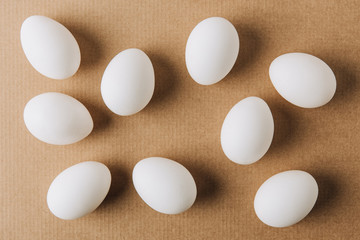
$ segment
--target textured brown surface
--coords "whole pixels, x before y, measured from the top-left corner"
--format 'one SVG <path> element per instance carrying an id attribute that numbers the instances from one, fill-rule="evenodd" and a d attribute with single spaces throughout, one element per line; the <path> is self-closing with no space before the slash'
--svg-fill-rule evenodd
<path id="1" fill-rule="evenodd" d="M 360 1 L 339 1 L 335 0 L 307 1 L 120 1 L 113 0 L 83 1 L 66 0 L 47 1 L 2 0 L 0 10 L 0 132 L 0 170 L 0 239 L 310 239 L 358 239 L 360 232 L 359 224 L 360 212 L 360 161 L 359 157 L 360 129 L 360 96 L 359 91 L 360 65 Z M 281 54 L 296 51 L 306 52 L 322 58 L 333 70 L 339 83 L 335 98 L 327 105 L 318 109 L 302 109 L 289 104 L 277 94 L 268 77 L 268 67 L 272 60 Z M 36 14 L 45 15 L 62 23 L 74 34 L 81 48 L 82 62 L 79 71 L 72 78 L 61 81 L 47 79 L 32 68 L 21 49 L 19 36 L 21 24 L 26 17 Z M 223 16 L 235 24 L 240 37 L 240 54 L 233 70 L 222 82 L 211 86 L 200 86 L 191 79 L 186 70 L 184 55 L 187 37 L 198 22 L 210 16 Z M 199 195 L 193 207 L 185 213 L 173 216 L 163 215 L 152 210 L 138 197 L 131 183 L 131 171 L 137 161 L 149 156 L 164 156 L 180 162 L 192 172 L 198 185 Z M 54 146 L 38 141 L 26 130 L 22 115 L 24 106 L 30 98 L 47 91 L 58 91 L 71 95 L 83 102 L 94 118 L 95 128 L 92 134 L 81 142 L 66 146 Z M 253 209 L 253 198 L 260 184 L 273 174 L 290 169 L 306 170 L 318 180 L 320 191 L 319 199 L 314 209 L 306 219 L 292 227 L 281 229 L 268 227 L 258 220 Z M 156 75 L 156 90 L 150 104 L 138 114 L 128 117 L 118 117 L 105 107 L 100 94 L 100 83 L 103 72 L 109 61 L 119 52 L 130 47 L 136 47 L 146 51 L 153 62 Z M 268 102 L 275 118 L 275 136 L 271 148 L 262 160 L 250 166 L 239 166 L 226 159 L 220 147 L 220 131 L 223 120 L 232 106 L 240 100 L 251 95 L 259 96 Z M 46 193 L 53 178 L 64 169 L 74 164 L 88 160 L 100 161 L 108 165 L 112 173 L 113 181 L 109 196 L 94 213 L 75 221 L 64 221 L 56 218 L 49 211 L 46 204 Z"/>

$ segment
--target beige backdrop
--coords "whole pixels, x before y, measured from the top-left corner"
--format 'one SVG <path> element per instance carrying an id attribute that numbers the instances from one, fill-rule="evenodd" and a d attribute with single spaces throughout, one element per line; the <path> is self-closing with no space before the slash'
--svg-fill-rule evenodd
<path id="1" fill-rule="evenodd" d="M 359 106 L 360 48 L 360 1 L 323 0 L 319 1 L 171 1 L 118 1 L 114 0 L 78 1 L 70 0 L 40 1 L 1 0 L 0 17 L 0 76 L 1 80 L 0 111 L 1 150 L 0 239 L 310 239 L 359 239 L 360 197 L 359 175 L 360 167 L 359 151 L 360 136 Z M 281 54 L 295 51 L 306 52 L 322 58 L 333 70 L 337 78 L 338 88 L 334 98 L 329 104 L 318 109 L 302 109 L 288 103 L 277 94 L 268 77 L 268 67 L 272 60 Z M 187 37 L 198 22 L 210 16 L 221 16 L 227 18 L 236 26 L 241 42 L 239 57 L 231 73 L 220 83 L 210 86 L 197 85 L 190 77 L 186 69 L 184 55 Z M 74 34 L 81 48 L 82 62 L 79 71 L 70 79 L 59 81 L 48 79 L 34 70 L 25 57 L 19 39 L 20 27 L 25 18 L 36 14 L 45 15 L 62 23 Z M 83 102 L 94 118 L 95 128 L 92 134 L 81 142 L 66 146 L 54 146 L 38 141 L 26 129 L 22 116 L 25 103 L 34 96 L 47 91 L 58 91 L 71 95 Z M 301 169 L 309 172 L 318 180 L 320 191 L 319 199 L 314 209 L 305 220 L 289 228 L 279 229 L 268 227 L 258 220 L 253 209 L 253 200 L 258 187 L 273 174 L 290 169 Z M 162 156 L 176 160 L 188 168 L 193 174 L 198 185 L 198 197 L 193 207 L 183 214 L 171 216 L 155 212 L 142 201 L 134 190 L 131 180 L 132 169 L 137 161 L 149 156 Z M 110 60 L 119 52 L 130 47 L 136 47 L 145 51 L 153 62 L 156 75 L 156 87 L 153 99 L 143 111 L 130 117 L 119 117 L 105 107 L 100 94 L 100 83 L 103 72 Z M 237 165 L 226 158 L 220 146 L 220 131 L 223 120 L 232 106 L 240 100 L 251 95 L 259 96 L 268 102 L 275 120 L 275 136 L 270 150 L 262 160 L 250 166 Z M 64 169 L 74 164 L 88 160 L 100 161 L 108 165 L 112 173 L 113 180 L 109 196 L 94 213 L 75 221 L 64 221 L 56 218 L 49 211 L 46 204 L 47 190 L 54 177 Z"/>

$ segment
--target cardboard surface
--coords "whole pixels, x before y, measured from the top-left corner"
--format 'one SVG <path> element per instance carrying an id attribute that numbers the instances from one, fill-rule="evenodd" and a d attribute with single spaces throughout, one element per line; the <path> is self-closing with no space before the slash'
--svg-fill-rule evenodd
<path id="1" fill-rule="evenodd" d="M 118 1 L 114 0 L 82 1 L 63 0 L 59 1 L 24 1 L 2 0 L 0 11 L 0 128 L 1 134 L 0 147 L 0 239 L 311 239 L 358 239 L 360 211 L 360 149 L 360 105 L 359 83 L 360 73 L 360 1 L 338 1 L 332 0 L 310 1 L 139 1 Z M 295 51 L 310 53 L 321 58 L 332 68 L 337 78 L 338 88 L 334 99 L 326 106 L 316 109 L 301 109 L 287 102 L 275 91 L 268 77 L 268 66 L 274 58 L 284 53 Z M 186 70 L 184 52 L 188 35 L 198 22 L 210 16 L 221 16 L 230 20 L 237 28 L 241 40 L 239 57 L 232 71 L 223 81 L 211 86 L 200 86 L 191 79 Z M 62 23 L 74 34 L 81 48 L 82 62 L 79 71 L 72 78 L 61 81 L 47 79 L 32 68 L 22 51 L 19 37 L 21 24 L 27 17 L 36 14 L 48 16 Z M 82 101 L 94 118 L 95 128 L 92 134 L 81 142 L 66 146 L 54 146 L 38 141 L 26 130 L 22 115 L 26 102 L 36 95 L 47 91 L 56 91 L 68 94 Z M 142 201 L 132 186 L 131 171 L 136 162 L 151 155 L 167 157 L 182 163 L 193 174 L 198 185 L 198 197 L 193 207 L 183 214 L 171 216 L 155 212 Z M 319 199 L 314 209 L 303 221 L 289 228 L 279 229 L 268 227 L 258 220 L 253 209 L 253 198 L 259 186 L 272 175 L 288 169 L 301 169 L 309 172 L 317 179 L 320 189 Z M 119 52 L 130 47 L 136 47 L 145 51 L 153 62 L 156 78 L 155 94 L 149 105 L 138 114 L 128 117 L 118 117 L 105 107 L 100 94 L 100 83 L 103 72 L 110 60 Z M 240 166 L 226 159 L 220 145 L 220 131 L 223 120 L 232 106 L 243 98 L 253 95 L 259 96 L 268 102 L 275 120 L 275 134 L 272 146 L 263 159 L 251 166 Z M 113 181 L 109 196 L 95 212 L 78 220 L 64 221 L 56 218 L 49 211 L 46 204 L 47 190 L 54 177 L 67 167 L 86 160 L 100 161 L 108 165 L 112 173 Z"/>

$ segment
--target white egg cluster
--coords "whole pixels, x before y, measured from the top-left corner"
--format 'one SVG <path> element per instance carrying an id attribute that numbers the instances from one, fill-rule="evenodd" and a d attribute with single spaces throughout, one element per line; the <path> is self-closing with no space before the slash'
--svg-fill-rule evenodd
<path id="1" fill-rule="evenodd" d="M 193 30 L 188 39 L 185 52 L 186 66 L 191 77 L 198 83 L 204 85 L 214 84 L 224 79 L 234 66 L 239 52 L 240 44 L 238 33 L 233 25 L 226 19 L 219 17 L 211 17 L 200 22 Z M 281 96 L 294 105 L 305 108 L 314 108 L 322 106 L 331 100 L 336 91 L 336 80 L 334 74 L 327 64 L 315 56 L 303 53 L 287 53 L 276 58 L 270 65 L 269 73 L 272 83 Z M 42 16 L 31 16 L 24 21 L 21 30 L 21 43 L 25 54 L 31 65 L 40 73 L 47 77 L 55 79 L 64 79 L 73 76 L 80 66 L 80 50 L 77 42 L 69 30 L 55 20 Z M 150 101 L 154 92 L 155 80 L 154 69 L 150 59 L 144 52 L 138 49 L 127 49 L 115 56 L 108 65 L 103 75 L 101 83 L 101 95 L 107 107 L 117 115 L 126 116 L 140 112 Z M 80 141 L 90 134 L 93 128 L 93 119 L 84 105 L 72 97 L 61 93 L 49 92 L 34 97 L 26 105 L 24 111 L 24 122 L 30 133 L 38 139 L 49 144 L 62 145 L 70 144 Z M 241 100 L 227 114 L 221 129 L 221 145 L 226 157 L 235 163 L 245 165 L 254 163 L 262 158 L 270 147 L 274 133 L 274 120 L 270 109 L 266 102 L 258 97 L 252 96 Z M 132 177 L 135 189 L 144 202 L 156 211 L 167 214 L 177 214 L 185 211 L 191 207 L 195 201 L 197 193 L 196 183 L 190 172 L 182 165 L 172 160 L 159 157 L 151 157 L 139 161 L 134 167 Z M 279 173 L 271 177 L 261 185 L 256 194 L 254 202 L 255 213 L 262 222 L 272 227 L 287 227 L 300 221 L 309 213 L 315 204 L 318 194 L 318 185 L 311 175 L 303 171 L 293 170 Z M 59 174 L 50 185 L 47 196 L 47 203 L 50 210 L 54 215 L 62 219 L 76 219 L 92 212 L 102 203 L 110 188 L 112 178 L 109 170 L 103 163 L 88 161 L 70 167 Z"/>

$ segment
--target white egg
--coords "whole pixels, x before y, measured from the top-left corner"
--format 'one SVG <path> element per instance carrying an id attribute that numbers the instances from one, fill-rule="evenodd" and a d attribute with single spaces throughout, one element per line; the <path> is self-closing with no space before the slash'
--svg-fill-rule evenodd
<path id="1" fill-rule="evenodd" d="M 24 111 L 24 122 L 30 133 L 38 139 L 49 144 L 62 145 L 71 144 L 81 140 L 90 134 L 93 128 L 93 121 L 91 115 L 84 105 L 74 98 L 65 94 L 54 92 L 47 92 L 34 97 L 26 105 Z"/>
<path id="2" fill-rule="evenodd" d="M 264 182 L 256 193 L 254 204 L 255 211 L 259 219 L 266 224 L 273 227 L 286 227 L 297 223 L 307 216 L 315 204 L 318 196 L 318 186 L 316 181 L 309 173 L 298 170 L 291 170 L 276 174 Z"/>
<path id="3" fill-rule="evenodd" d="M 189 171 L 182 165 L 172 160 L 159 157 L 151 157 L 140 161 L 136 164 L 133 170 L 133 183 L 137 192 L 147 205 L 159 212 L 167 214 L 177 214 L 185 211 L 191 207 L 196 199 L 197 191 L 195 182 Z"/>
<path id="4" fill-rule="evenodd" d="M 268 150 L 272 142 L 274 131 L 274 123 L 271 111 L 265 101 L 257 97 L 247 97 L 236 104 L 228 113 L 223 123 L 221 131 L 221 146 L 226 156 L 232 161 L 239 164 L 250 164 L 255 162 L 262 158 Z"/>
<path id="5" fill-rule="evenodd" d="M 108 193 L 111 183 L 111 174 L 108 168 L 104 164 L 93 161 L 87 161 L 72 166 L 66 169 L 57 176 L 50 185 L 47 195 L 47 203 L 50 210 L 56 217 L 66 220 L 71 220 L 79 218 L 88 214 L 95 210 L 102 202 Z"/>
<path id="6" fill-rule="evenodd" d="M 240 43 L 238 34 L 234 26 L 226 19 L 219 17 L 211 17 L 200 22 L 192 31 L 187 41 L 186 48 L 186 65 L 189 73 L 196 82 L 203 85 L 210 85 L 218 82 L 224 78 L 229 73 L 236 61 L 238 55 Z"/>
<path id="7" fill-rule="evenodd" d="M 153 66 L 148 56 L 141 50 L 133 48 L 131 49 L 124 50 L 114 57 L 108 65 L 103 75 L 101 86 L 101 93 L 106 106 L 113 112 L 119 115 L 125 116 L 134 114 L 140 111 L 148 104 L 152 97 L 155 85 L 155 78 Z"/>
<path id="8" fill-rule="evenodd" d="M 21 29 L 21 41 L 22 47 L 27 58 L 33 67 L 40 73 L 49 78 L 56 79 L 65 79 L 70 77 L 76 73 L 79 67 L 81 59 L 79 45 L 69 30 L 61 24 L 54 20 L 44 16 L 39 16 L 35 15 L 27 18 L 23 23 Z"/>
<path id="9" fill-rule="evenodd" d="M 305 108 L 314 108 L 322 106 L 329 102 L 334 96 L 336 89 L 336 79 L 334 74 L 330 67 L 322 60 L 314 56 L 303 53 L 287 53 L 276 58 L 271 64 L 269 70 L 269 74 L 272 82 L 275 88 L 281 96 L 294 105 Z"/>

